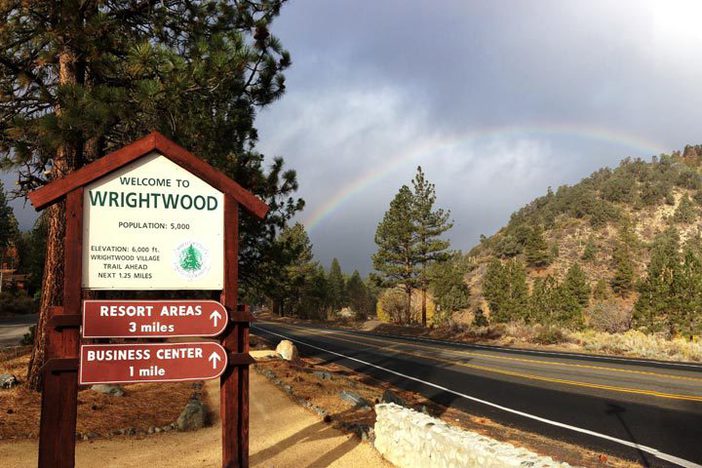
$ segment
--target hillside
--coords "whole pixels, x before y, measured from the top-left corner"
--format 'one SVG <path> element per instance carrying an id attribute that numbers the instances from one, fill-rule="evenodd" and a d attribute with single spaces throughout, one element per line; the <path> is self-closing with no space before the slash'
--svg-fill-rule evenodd
<path id="1" fill-rule="evenodd" d="M 702 209 L 702 145 L 685 147 L 684 151 L 655 157 L 648 161 L 626 158 L 614 169 L 600 169 L 573 186 L 562 186 L 533 201 L 512 215 L 507 225 L 490 237 L 482 237 L 481 243 L 469 252 L 470 270 L 466 277 L 471 293 L 469 310 L 453 315 L 456 322 L 471 323 L 476 313 L 483 313 L 494 323 L 499 304 L 493 283 L 486 288 L 486 278 L 499 272 L 499 265 L 489 265 L 498 258 L 504 269 L 511 264 L 525 272 L 527 291 L 510 298 L 510 320 L 524 319 L 538 324 L 544 317 L 520 312 L 546 297 L 554 297 L 554 291 L 564 284 L 568 271 L 575 265 L 583 271 L 588 297 L 581 304 L 582 323 L 578 327 L 603 327 L 601 321 L 616 317 L 620 329 L 645 325 L 652 331 L 666 330 L 686 334 L 699 334 L 700 319 L 695 312 L 702 296 L 702 268 L 697 265 L 702 259 L 700 214 Z M 661 316 L 669 313 L 671 297 L 664 297 L 662 305 L 651 291 L 655 285 L 658 296 L 677 290 L 675 304 L 686 326 L 674 327 Z M 648 277 L 647 303 L 638 305 L 639 315 L 649 313 L 648 323 L 631 318 L 643 286 Z M 689 281 L 684 292 L 676 281 L 683 277 Z M 500 289 L 512 291 L 513 286 L 503 281 Z M 649 276 L 649 264 L 653 256 L 654 271 Z M 676 252 L 666 256 L 664 250 L 667 246 Z M 680 299 L 680 294 L 691 296 Z"/>

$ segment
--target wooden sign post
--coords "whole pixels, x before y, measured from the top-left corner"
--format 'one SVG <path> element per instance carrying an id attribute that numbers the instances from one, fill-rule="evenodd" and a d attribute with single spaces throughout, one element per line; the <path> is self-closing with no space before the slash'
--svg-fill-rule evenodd
<path id="1" fill-rule="evenodd" d="M 201 380 L 220 376 L 220 405 L 222 425 L 222 467 L 248 467 L 249 381 L 249 324 L 251 317 L 247 307 L 237 304 L 238 282 L 238 226 L 239 206 L 261 220 L 269 210 L 265 203 L 220 172 L 157 132 L 153 133 L 29 194 L 30 201 L 37 211 L 65 199 L 66 205 L 66 224 L 63 304 L 49 308 L 39 447 L 39 467 L 74 467 L 78 385 L 91 383 Z M 220 290 L 220 304 L 213 301 L 83 301 L 82 290 Z M 79 331 L 82 324 L 84 338 L 144 338 L 182 336 L 219 336 L 220 344 L 208 342 L 112 345 L 108 344 L 81 344 Z"/>

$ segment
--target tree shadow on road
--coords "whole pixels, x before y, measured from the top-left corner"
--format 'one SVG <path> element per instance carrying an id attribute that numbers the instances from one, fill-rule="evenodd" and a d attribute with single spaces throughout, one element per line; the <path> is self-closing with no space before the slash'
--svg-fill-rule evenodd
<path id="1" fill-rule="evenodd" d="M 626 411 L 626 409 L 619 405 L 612 403 L 607 403 L 607 408 L 605 412 L 607 415 L 614 416 L 618 421 L 627 434 L 630 441 L 638 445 L 638 442 L 635 437 L 629 426 L 625 421 L 623 415 Z M 637 448 L 640 460 L 639 460 L 646 468 L 650 467 L 645 453 Z"/>

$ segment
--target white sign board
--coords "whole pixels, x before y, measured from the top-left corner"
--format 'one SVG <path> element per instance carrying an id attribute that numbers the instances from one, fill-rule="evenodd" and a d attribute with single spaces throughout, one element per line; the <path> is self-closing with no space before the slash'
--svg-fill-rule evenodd
<path id="1" fill-rule="evenodd" d="M 83 267 L 82 286 L 87 289 L 145 290 L 214 290 L 223 288 L 224 266 L 224 197 L 222 193 L 165 157 L 154 152 L 85 187 L 84 198 Z"/>

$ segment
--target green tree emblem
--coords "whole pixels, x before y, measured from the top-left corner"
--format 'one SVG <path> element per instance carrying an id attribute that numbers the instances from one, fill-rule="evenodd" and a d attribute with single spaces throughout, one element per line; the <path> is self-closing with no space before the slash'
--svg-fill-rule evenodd
<path id="1" fill-rule="evenodd" d="M 202 266 L 202 255 L 200 251 L 192 244 L 182 251 L 180 257 L 180 265 L 183 270 L 191 272 L 200 270 Z"/>

